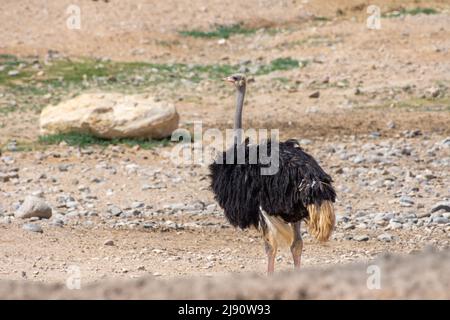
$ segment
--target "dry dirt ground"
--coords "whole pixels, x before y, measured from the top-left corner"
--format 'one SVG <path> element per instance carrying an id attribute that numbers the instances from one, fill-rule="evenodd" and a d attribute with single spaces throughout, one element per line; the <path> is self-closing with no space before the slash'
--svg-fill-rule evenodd
<path id="1" fill-rule="evenodd" d="M 450 231 L 449 214 L 444 210 L 431 213 L 436 204 L 450 199 L 450 7 L 447 1 L 377 1 L 383 13 L 400 8 L 431 7 L 438 10 L 437 14 L 406 15 L 398 18 L 383 18 L 380 31 L 366 29 L 367 1 L 249 1 L 170 1 L 80 1 L 82 24 L 80 31 L 66 28 L 66 7 L 74 1 L 20 1 L 4 0 L 0 14 L 0 54 L 44 57 L 50 49 L 66 57 L 86 57 L 107 58 L 117 61 L 139 61 L 165 63 L 238 64 L 244 61 L 269 61 L 282 57 L 311 61 L 306 67 L 256 76 L 249 86 L 243 125 L 248 127 L 280 129 L 281 138 L 298 138 L 306 150 L 316 157 L 334 179 L 338 194 L 336 208 L 339 218 L 334 238 L 326 244 L 318 244 L 305 234 L 305 249 L 302 262 L 312 276 L 318 276 L 318 267 L 355 262 L 364 263 L 385 252 L 409 254 L 430 245 L 442 249 L 448 248 Z M 225 275 L 231 273 L 265 273 L 265 258 L 261 238 L 255 230 L 239 231 L 229 227 L 208 188 L 207 167 L 199 165 L 175 165 L 169 157 L 174 145 L 147 150 L 122 146 L 78 148 L 62 145 L 17 152 L 8 151 L 7 144 L 12 140 L 35 142 L 39 134 L 38 113 L 19 107 L 16 112 L 0 113 L 1 172 L 17 172 L 18 176 L 0 184 L 0 280 L 22 280 L 64 285 L 74 270 L 78 270 L 83 286 L 105 280 L 135 278 L 151 274 L 161 278 Z M 189 83 L 174 90 L 160 85 L 148 88 L 148 93 L 157 95 L 175 104 L 181 116 L 181 127 L 189 127 L 193 121 L 202 121 L 204 128 L 228 128 L 232 125 L 233 89 L 215 81 L 204 80 L 194 85 Z M 42 227 L 43 234 L 22 230 L 23 221 L 12 216 L 24 197 L 33 193 L 42 195 L 54 210 L 52 220 L 33 221 Z M 250 35 L 235 35 L 225 40 L 184 37 L 177 31 L 210 28 L 215 24 L 235 24 L 258 28 L 273 28 L 276 32 L 258 31 Z M 279 253 L 276 267 L 281 271 L 293 268 L 288 250 Z M 25 297 L 26 293 L 7 295 L 12 282 L 4 282 L 0 288 L 2 297 Z M 286 289 L 268 297 L 320 297 L 314 294 L 293 295 Z M 426 294 L 407 297 L 446 297 L 438 292 Z M 0 84 L 0 108 L 7 103 Z M 333 297 L 352 297 L 335 289 Z M 375 296 L 388 298 L 401 297 L 401 293 Z M 448 254 L 443 254 L 442 265 L 448 265 Z M 317 90 L 320 98 L 308 97 Z M 112 240 L 114 245 L 105 245 L 106 240 Z M 92 290 L 86 297 L 96 297 Z"/>
<path id="2" fill-rule="evenodd" d="M 269 279 L 253 273 L 242 275 L 231 275 L 215 277 L 196 277 L 171 280 L 160 280 L 153 277 L 144 277 L 134 280 L 105 281 L 99 284 L 91 284 L 79 290 L 68 290 L 66 286 L 61 284 L 43 284 L 20 281 L 4 281 L 1 288 L 3 297 L 10 299 L 173 299 L 338 299 L 450 299 L 449 289 L 450 283 L 448 269 L 450 262 L 449 250 L 442 252 L 427 252 L 406 257 L 395 257 L 387 254 L 378 258 L 370 264 L 360 263 L 342 266 L 311 268 L 306 268 L 300 272 L 291 271 L 279 273 Z M 370 277 L 375 275 L 380 276 L 376 279 Z"/>

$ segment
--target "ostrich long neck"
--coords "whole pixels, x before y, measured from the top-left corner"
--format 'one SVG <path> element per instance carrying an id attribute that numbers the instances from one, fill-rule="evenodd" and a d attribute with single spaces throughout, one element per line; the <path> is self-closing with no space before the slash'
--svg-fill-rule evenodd
<path id="1" fill-rule="evenodd" d="M 245 84 L 242 86 L 238 87 L 237 91 L 236 100 L 236 109 L 234 123 L 234 142 L 237 143 L 241 143 L 242 141 L 242 115 L 244 100 L 246 88 Z"/>

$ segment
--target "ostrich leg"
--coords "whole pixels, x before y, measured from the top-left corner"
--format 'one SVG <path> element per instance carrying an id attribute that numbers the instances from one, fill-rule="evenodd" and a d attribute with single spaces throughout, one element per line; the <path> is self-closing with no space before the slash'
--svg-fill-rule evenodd
<path id="1" fill-rule="evenodd" d="M 267 255 L 268 261 L 267 273 L 269 275 L 273 274 L 274 270 L 275 256 L 276 258 L 277 248 L 277 243 L 272 234 L 271 235 L 269 230 L 264 236 L 265 242 L 265 250 Z"/>
<path id="2" fill-rule="evenodd" d="M 303 247 L 303 241 L 302 241 L 300 228 L 301 222 L 299 221 L 292 225 L 294 237 L 293 241 L 290 247 L 294 263 L 294 268 L 298 269 L 299 267 L 300 269 L 301 259 L 301 255 Z"/>

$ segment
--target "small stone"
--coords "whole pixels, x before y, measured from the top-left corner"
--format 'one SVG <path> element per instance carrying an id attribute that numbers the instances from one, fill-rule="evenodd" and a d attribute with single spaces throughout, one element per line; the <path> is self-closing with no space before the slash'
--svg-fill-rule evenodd
<path id="1" fill-rule="evenodd" d="M 385 233 L 380 235 L 376 238 L 380 241 L 385 242 L 389 242 L 393 241 L 393 236 L 387 233 Z"/>
<path id="2" fill-rule="evenodd" d="M 350 230 L 355 229 L 355 225 L 350 223 L 347 224 L 343 226 L 343 230 Z"/>
<path id="3" fill-rule="evenodd" d="M 64 225 L 64 221 L 62 219 L 54 218 L 56 219 L 52 219 L 49 224 L 56 227 L 63 227 Z"/>
<path id="4" fill-rule="evenodd" d="M 44 191 L 42 190 L 37 190 L 31 193 L 31 195 L 32 195 L 39 198 L 43 198 L 44 196 Z"/>
<path id="5" fill-rule="evenodd" d="M 442 217 L 436 217 L 432 219 L 433 224 L 434 223 L 441 224 L 446 224 L 450 222 L 450 220 L 448 218 Z"/>
<path id="6" fill-rule="evenodd" d="M 60 164 L 58 167 L 59 171 L 62 172 L 67 172 L 69 170 L 70 166 L 69 164 Z"/>
<path id="7" fill-rule="evenodd" d="M 369 240 L 369 236 L 367 235 L 357 235 L 356 237 L 355 235 L 353 239 L 356 241 L 361 242 L 367 241 Z"/>
<path id="8" fill-rule="evenodd" d="M 448 137 L 441 142 L 442 146 L 445 146 L 450 147 L 450 137 Z"/>
<path id="9" fill-rule="evenodd" d="M 399 200 L 401 206 L 404 207 L 411 207 L 414 203 L 414 202 L 411 197 L 406 196 L 402 196 Z"/>
<path id="10" fill-rule="evenodd" d="M 309 98 L 319 98 L 320 96 L 320 91 L 316 91 L 312 93 L 309 95 Z"/>
<path id="11" fill-rule="evenodd" d="M 8 72 L 8 76 L 15 76 L 19 75 L 20 72 L 17 70 L 11 70 Z"/>
<path id="12" fill-rule="evenodd" d="M 362 163 L 366 160 L 361 156 L 357 156 L 353 159 L 353 163 L 358 164 Z"/>
<path id="13" fill-rule="evenodd" d="M 431 212 L 432 213 L 439 211 L 450 212 L 450 202 L 440 202 L 438 203 L 432 207 Z"/>
<path id="14" fill-rule="evenodd" d="M 133 202 L 131 205 L 132 208 L 135 209 L 142 208 L 146 205 L 145 204 L 144 202 Z"/>
<path id="15" fill-rule="evenodd" d="M 104 243 L 105 246 L 114 246 L 114 241 L 110 239 L 108 241 L 107 239 Z"/>
<path id="16" fill-rule="evenodd" d="M 391 220 L 389 223 L 389 228 L 393 230 L 397 229 L 401 229 L 403 227 L 401 223 Z"/>
<path id="17" fill-rule="evenodd" d="M 41 233 L 43 233 L 43 229 L 39 225 L 31 223 L 26 223 L 28 224 L 24 224 L 22 228 L 23 228 L 23 230 L 34 232 Z"/>
<path id="18" fill-rule="evenodd" d="M 115 206 L 112 206 L 108 208 L 108 212 L 112 214 L 114 216 L 119 216 L 122 212 L 122 211 L 119 207 Z"/>
<path id="19" fill-rule="evenodd" d="M 418 219 L 428 217 L 432 214 L 429 212 L 422 212 L 424 213 L 419 213 L 417 216 L 417 218 L 420 218 Z"/>

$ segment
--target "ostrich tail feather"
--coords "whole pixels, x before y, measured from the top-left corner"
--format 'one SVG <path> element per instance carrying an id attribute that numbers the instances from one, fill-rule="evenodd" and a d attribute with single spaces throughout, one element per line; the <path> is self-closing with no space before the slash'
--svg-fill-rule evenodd
<path id="1" fill-rule="evenodd" d="M 333 204 L 331 201 L 323 201 L 320 205 L 316 204 L 311 204 L 307 206 L 307 208 L 309 215 L 308 219 L 306 219 L 307 226 L 308 228 L 308 232 L 312 235 L 318 240 L 322 242 L 328 241 L 333 231 L 335 224 L 335 214 Z"/>

